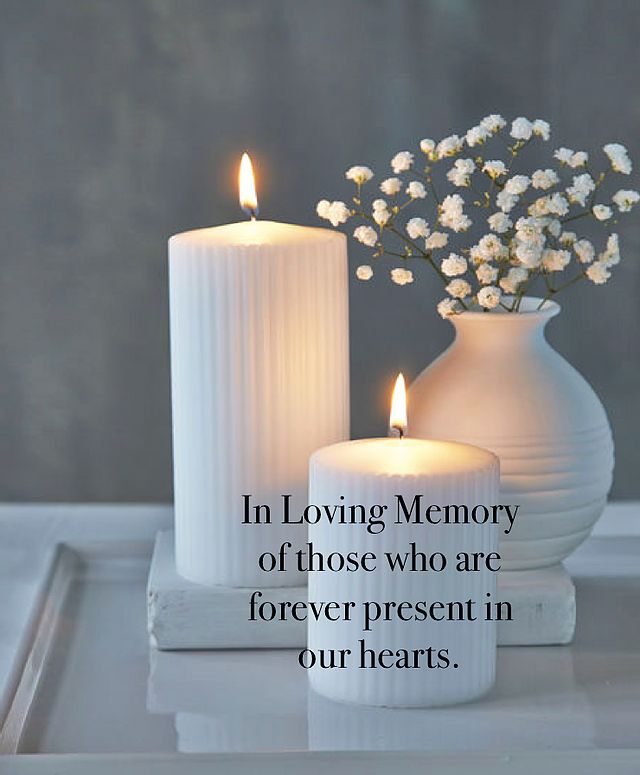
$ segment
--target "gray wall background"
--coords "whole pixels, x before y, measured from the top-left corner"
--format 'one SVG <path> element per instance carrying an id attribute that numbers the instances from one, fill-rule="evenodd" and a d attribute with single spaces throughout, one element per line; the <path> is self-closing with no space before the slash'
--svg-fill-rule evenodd
<path id="1" fill-rule="evenodd" d="M 593 148 L 613 139 L 625 143 L 640 164 L 640 3 L 632 0 L 281 0 L 0 0 L 0 500 L 169 500 L 171 496 L 170 408 L 166 282 L 166 238 L 183 229 L 239 220 L 235 176 L 240 151 L 250 148 L 260 173 L 261 216 L 317 225 L 313 205 L 323 195 L 345 195 L 343 169 L 355 162 L 384 166 L 394 151 L 414 146 L 423 135 L 438 137 L 469 127 L 489 112 L 547 118 L 552 122 L 556 145 Z M 590 380 L 608 408 L 617 443 L 616 497 L 640 497 L 637 448 L 640 435 L 640 225 L 631 217 L 620 229 L 625 259 L 608 288 L 577 287 L 549 331 L 552 342 Z M 397 288 L 383 276 L 351 288 L 353 435 L 385 432 L 389 384 L 399 368 L 412 377 L 447 345 L 452 331 L 432 310 L 440 289 L 426 276 L 409 288 Z M 366 255 L 351 247 L 353 266 Z"/>

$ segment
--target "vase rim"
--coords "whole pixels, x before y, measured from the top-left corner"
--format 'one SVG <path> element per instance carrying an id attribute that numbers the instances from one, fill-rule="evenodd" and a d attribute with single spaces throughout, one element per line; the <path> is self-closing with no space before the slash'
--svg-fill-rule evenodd
<path id="1" fill-rule="evenodd" d="M 520 309 L 516 312 L 511 312 L 500 307 L 495 308 L 488 313 L 480 308 L 476 307 L 461 312 L 451 316 L 450 320 L 455 321 L 455 319 L 477 319 L 486 321 L 495 320 L 497 317 L 509 319 L 525 317 L 531 319 L 548 319 L 558 314 L 562 310 L 559 304 L 549 299 L 544 300 L 540 297 L 524 296 L 521 301 Z M 504 296 L 503 299 L 508 302 L 513 300 L 513 296 Z M 544 302 L 543 307 L 539 306 Z"/>

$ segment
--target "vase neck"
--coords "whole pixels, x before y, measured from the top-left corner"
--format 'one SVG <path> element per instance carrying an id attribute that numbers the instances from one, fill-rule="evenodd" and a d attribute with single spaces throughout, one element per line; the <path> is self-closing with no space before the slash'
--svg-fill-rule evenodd
<path id="1" fill-rule="evenodd" d="M 467 346 L 477 349 L 499 349 L 508 357 L 509 350 L 538 346 L 545 342 L 544 329 L 549 320 L 561 310 L 557 304 L 546 302 L 543 308 L 538 309 L 541 299 L 525 298 L 521 306 L 522 311 L 514 313 L 494 311 L 490 312 L 472 311 L 453 316 L 451 320 L 456 330 L 456 345 Z"/>

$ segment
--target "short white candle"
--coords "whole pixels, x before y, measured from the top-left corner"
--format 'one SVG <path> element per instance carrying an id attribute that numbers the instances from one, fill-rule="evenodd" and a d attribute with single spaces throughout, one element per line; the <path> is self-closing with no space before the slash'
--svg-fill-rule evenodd
<path id="1" fill-rule="evenodd" d="M 234 586 L 283 586 L 306 582 L 304 575 L 296 572 L 263 573 L 256 564 L 259 554 L 289 540 L 296 546 L 306 541 L 306 528 L 281 525 L 281 494 L 292 494 L 292 509 L 302 510 L 307 502 L 308 456 L 317 448 L 349 437 L 348 334 L 348 296 L 345 236 L 327 230 L 252 219 L 244 222 L 173 235 L 169 243 L 169 266 L 176 560 L 178 573 L 197 583 Z M 244 494 L 253 495 L 252 502 L 271 506 L 272 525 L 242 525 Z M 255 214 L 255 192 L 246 207 Z"/>
<path id="2" fill-rule="evenodd" d="M 455 570 L 457 552 L 496 552 L 498 525 L 458 524 L 395 524 L 398 494 L 410 505 L 416 495 L 422 495 L 422 505 L 497 505 L 499 474 L 499 461 L 491 452 L 457 443 L 406 438 L 380 438 L 341 443 L 317 451 L 310 461 L 310 502 L 314 504 L 363 504 L 367 510 L 374 504 L 386 505 L 385 530 L 372 536 L 362 524 L 329 524 L 326 520 L 310 526 L 309 537 L 314 550 L 322 553 L 375 552 L 378 560 L 375 572 L 313 571 L 309 574 L 309 601 L 352 601 L 356 603 L 351 621 L 309 620 L 309 648 L 315 651 L 352 649 L 344 668 L 326 669 L 317 665 L 309 669 L 310 684 L 317 692 L 332 699 L 370 705 L 395 706 L 435 706 L 467 701 L 485 693 L 495 681 L 496 622 L 482 620 L 480 611 L 488 599 L 495 601 L 496 574 L 485 567 L 477 572 L 459 572 Z M 365 602 L 464 602 L 470 599 L 477 601 L 478 621 L 393 621 L 373 622 L 371 632 L 363 632 L 362 607 Z M 364 639 L 366 648 L 375 650 L 449 649 L 449 668 L 415 668 L 361 668 L 359 640 Z M 442 552 L 450 562 L 444 571 L 391 572 L 383 557 L 385 552 L 404 554 L 412 541 L 424 553 Z"/>

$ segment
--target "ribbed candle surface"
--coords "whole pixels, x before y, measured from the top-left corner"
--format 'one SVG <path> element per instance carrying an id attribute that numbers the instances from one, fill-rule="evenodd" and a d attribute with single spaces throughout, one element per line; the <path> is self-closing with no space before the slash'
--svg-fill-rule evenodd
<path id="1" fill-rule="evenodd" d="M 304 583 L 301 573 L 261 572 L 256 561 L 262 551 L 276 551 L 284 540 L 300 545 L 307 539 L 304 526 L 281 525 L 281 494 L 292 494 L 292 512 L 299 513 L 307 503 L 308 456 L 317 448 L 349 437 L 348 335 L 348 299 L 345 237 L 328 230 L 257 221 L 186 232 L 169 239 L 169 268 L 176 558 L 178 573 L 197 583 L 236 586 L 282 586 Z M 252 503 L 271 506 L 271 525 L 243 525 L 243 495 L 252 495 Z"/>
<path id="2" fill-rule="evenodd" d="M 314 453 L 310 465 L 310 502 L 316 504 L 363 504 L 367 510 L 374 504 L 386 505 L 384 531 L 373 535 L 361 524 L 329 524 L 326 520 L 310 526 L 309 537 L 314 550 L 324 554 L 374 551 L 379 559 L 373 572 L 314 571 L 309 574 L 309 601 L 354 601 L 356 605 L 351 621 L 309 620 L 309 649 L 351 649 L 352 654 L 345 668 L 326 669 L 317 665 L 309 670 L 310 683 L 316 691 L 332 699 L 368 705 L 426 707 L 467 701 L 486 692 L 495 681 L 496 621 L 482 621 L 480 612 L 486 600 L 496 601 L 496 574 L 485 568 L 477 572 L 459 572 L 455 570 L 457 552 L 491 552 L 497 549 L 498 531 L 496 524 L 406 524 L 396 524 L 398 495 L 402 496 L 409 507 L 416 495 L 422 495 L 422 517 L 427 505 L 497 505 L 499 474 L 499 462 L 493 454 L 469 445 L 410 439 L 372 439 L 334 445 Z M 398 621 L 377 621 L 370 632 L 363 632 L 362 607 L 365 602 L 464 602 L 470 599 L 477 601 L 478 621 Z M 366 648 L 378 652 L 382 649 L 449 649 L 450 666 L 446 668 L 359 667 L 359 642 L 363 638 Z M 443 552 L 449 563 L 444 571 L 391 571 L 383 554 L 406 553 L 412 541 L 422 553 Z"/>

